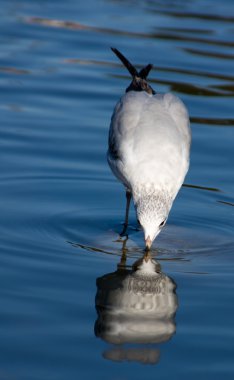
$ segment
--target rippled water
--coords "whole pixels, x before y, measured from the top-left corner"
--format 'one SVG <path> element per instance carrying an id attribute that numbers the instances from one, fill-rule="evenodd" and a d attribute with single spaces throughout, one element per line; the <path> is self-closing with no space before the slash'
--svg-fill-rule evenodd
<path id="1" fill-rule="evenodd" d="M 233 98 L 234 94 L 233 50 L 234 12 L 232 0 L 214 1 L 209 0 L 129 1 L 21 1 L 1 0 L 0 125 L 1 161 L 0 195 L 0 378 L 5 379 L 114 379 L 188 379 L 233 379 L 234 325 L 233 319 L 234 267 L 234 212 L 233 148 L 234 128 Z M 115 46 L 140 67 L 150 61 L 155 65 L 150 78 L 157 92 L 172 91 L 183 99 L 191 115 L 193 139 L 190 171 L 175 203 L 167 225 L 155 243 L 152 253 L 159 266 L 160 278 L 148 288 L 147 303 L 144 297 L 145 284 L 136 285 L 131 267 L 143 254 L 143 237 L 137 226 L 133 208 L 131 212 L 128 240 L 119 237 L 124 214 L 125 200 L 123 188 L 113 177 L 106 163 L 107 134 L 113 106 L 129 82 L 129 76 L 110 51 L 109 46 Z M 148 305 L 155 306 L 151 314 L 147 311 Z M 141 314 L 133 314 L 140 308 Z"/>

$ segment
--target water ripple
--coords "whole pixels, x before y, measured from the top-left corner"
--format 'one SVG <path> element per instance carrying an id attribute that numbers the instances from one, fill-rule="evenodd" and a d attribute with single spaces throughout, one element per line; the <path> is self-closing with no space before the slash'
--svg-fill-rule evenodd
<path id="1" fill-rule="evenodd" d="M 38 24 L 43 26 L 47 26 L 55 28 L 63 28 L 78 31 L 84 30 L 107 34 L 110 35 L 122 35 L 128 37 L 142 38 L 153 39 L 176 41 L 180 41 L 196 43 L 211 45 L 233 47 L 234 43 L 233 41 L 219 40 L 205 38 L 193 37 L 186 35 L 181 35 L 173 33 L 154 32 L 146 33 L 133 32 L 131 31 L 114 29 L 110 28 L 96 27 L 79 23 L 78 22 L 66 21 L 36 17 L 29 17 L 25 19 L 25 22 L 32 24 Z"/>

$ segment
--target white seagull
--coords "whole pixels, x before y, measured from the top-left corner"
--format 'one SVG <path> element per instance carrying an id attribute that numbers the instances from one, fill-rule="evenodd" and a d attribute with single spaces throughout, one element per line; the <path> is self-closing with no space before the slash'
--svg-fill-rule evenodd
<path id="1" fill-rule="evenodd" d="M 146 249 L 150 249 L 152 243 L 165 224 L 174 200 L 183 182 L 189 167 L 189 161 L 191 138 L 191 134 L 188 111 L 182 101 L 172 93 L 160 94 L 155 92 L 147 82 L 146 78 L 153 66 L 149 64 L 139 71 L 115 48 L 111 48 L 132 75 L 132 81 L 116 105 L 112 115 L 109 133 L 109 148 L 107 154 L 107 159 L 112 172 L 125 187 L 127 199 L 125 221 L 122 236 L 126 233 L 128 222 L 128 216 L 131 197 L 133 199 L 138 221 L 143 228 L 145 240 Z"/>

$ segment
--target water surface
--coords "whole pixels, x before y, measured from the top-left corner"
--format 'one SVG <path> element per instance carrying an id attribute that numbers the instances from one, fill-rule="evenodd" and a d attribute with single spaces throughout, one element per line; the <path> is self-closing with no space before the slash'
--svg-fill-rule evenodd
<path id="1" fill-rule="evenodd" d="M 233 353 L 234 324 L 233 320 L 234 264 L 233 208 L 234 204 L 233 158 L 234 118 L 233 110 L 234 78 L 233 2 L 229 0 L 220 1 L 199 0 L 189 1 L 85 1 L 11 1 L 3 0 L 1 4 L 0 107 L 1 176 L 0 181 L 0 301 L 0 377 L 4 379 L 117 379 L 167 379 L 172 378 L 188 379 L 232 379 L 234 375 Z M 112 175 L 106 163 L 107 136 L 110 118 L 115 103 L 129 82 L 129 76 L 109 49 L 114 45 L 139 67 L 151 62 L 155 65 L 150 77 L 152 86 L 159 92 L 172 91 L 184 101 L 190 112 L 193 138 L 190 171 L 173 207 L 167 225 L 156 241 L 152 253 L 160 268 L 162 281 L 152 285 L 149 292 L 149 302 L 157 306 L 152 319 L 147 310 L 134 321 L 134 316 L 126 313 L 121 300 L 135 301 L 127 282 L 133 284 L 131 267 L 143 254 L 143 234 L 137 227 L 134 210 L 131 210 L 128 240 L 119 236 L 124 216 L 125 198 L 123 188 Z M 115 294 L 116 287 L 123 290 L 118 299 Z M 100 291 L 113 303 L 99 297 Z"/>

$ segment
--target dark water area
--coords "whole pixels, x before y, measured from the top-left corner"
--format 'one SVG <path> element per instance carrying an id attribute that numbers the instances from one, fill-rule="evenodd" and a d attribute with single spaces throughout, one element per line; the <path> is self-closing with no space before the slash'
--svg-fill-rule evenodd
<path id="1" fill-rule="evenodd" d="M 234 144 L 234 6 L 232 0 L 216 1 L 207 0 L 133 1 L 46 1 L 2 1 L 0 9 L 1 20 L 0 83 L 0 142 L 1 146 L 0 175 L 0 379 L 38 380 L 89 379 L 170 379 L 234 379 L 234 221 Z M 128 239 L 120 238 L 125 206 L 124 188 L 115 180 L 107 165 L 106 157 L 108 128 L 113 107 L 129 82 L 129 76 L 110 50 L 110 46 L 118 47 L 138 68 L 150 62 L 155 64 L 150 76 L 152 85 L 159 92 L 171 91 L 180 97 L 189 109 L 193 137 L 190 169 L 185 182 L 173 206 L 167 225 L 155 242 L 152 255 L 158 266 L 160 274 L 156 282 L 147 285 L 147 302 L 140 284 L 136 284 L 132 266 L 143 254 L 144 244 L 142 231 L 138 230 L 134 210 L 131 209 Z"/>

